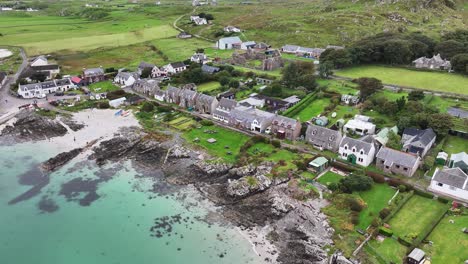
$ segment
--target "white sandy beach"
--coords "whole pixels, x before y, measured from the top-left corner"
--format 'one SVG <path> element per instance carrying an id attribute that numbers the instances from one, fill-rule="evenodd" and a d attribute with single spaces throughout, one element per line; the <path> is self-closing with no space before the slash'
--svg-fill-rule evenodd
<path id="1" fill-rule="evenodd" d="M 246 229 L 244 230 L 236 226 L 236 228 L 239 232 L 245 239 L 249 241 L 252 246 L 252 249 L 256 254 L 264 259 L 269 259 L 269 261 L 263 261 L 266 263 L 277 263 L 278 251 L 274 245 L 267 240 L 266 236 L 271 230 L 270 226 L 266 226 L 262 228 L 259 227 L 251 229 Z"/>

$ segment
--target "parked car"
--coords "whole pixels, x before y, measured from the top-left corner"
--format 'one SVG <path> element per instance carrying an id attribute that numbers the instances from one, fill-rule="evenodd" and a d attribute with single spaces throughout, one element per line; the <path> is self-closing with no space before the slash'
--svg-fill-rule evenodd
<path id="1" fill-rule="evenodd" d="M 62 92 L 55 92 L 54 96 L 62 96 L 65 94 Z"/>

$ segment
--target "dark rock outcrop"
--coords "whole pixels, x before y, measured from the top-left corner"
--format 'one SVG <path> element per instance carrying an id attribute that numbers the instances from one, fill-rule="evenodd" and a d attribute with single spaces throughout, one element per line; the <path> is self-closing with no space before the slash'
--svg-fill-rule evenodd
<path id="1" fill-rule="evenodd" d="M 64 165 L 81 153 L 83 149 L 81 148 L 77 148 L 70 151 L 61 153 L 54 157 L 44 162 L 41 166 L 44 171 L 51 172 Z"/>

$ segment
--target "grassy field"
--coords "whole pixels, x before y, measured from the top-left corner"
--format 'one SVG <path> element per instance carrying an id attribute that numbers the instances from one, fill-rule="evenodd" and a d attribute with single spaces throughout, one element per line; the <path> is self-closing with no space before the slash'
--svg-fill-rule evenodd
<path id="1" fill-rule="evenodd" d="M 202 92 L 210 92 L 217 89 L 221 86 L 219 82 L 213 81 L 211 82 L 209 82 L 198 85 L 197 90 L 197 91 Z"/>
<path id="2" fill-rule="evenodd" d="M 336 75 L 350 78 L 369 77 L 374 77 L 381 80 L 384 83 L 411 87 L 436 91 L 448 92 L 468 95 L 468 77 L 460 75 L 449 73 L 415 71 L 407 69 L 381 66 L 360 66 L 358 67 L 352 67 L 335 72 Z"/>
<path id="3" fill-rule="evenodd" d="M 264 143 L 257 143 L 248 149 L 248 154 L 255 158 L 260 157 L 262 161 L 271 161 L 277 164 L 276 172 L 282 172 L 290 170 L 294 170 L 298 168 L 294 163 L 294 161 L 300 159 L 305 158 L 309 155 L 301 155 L 297 154 L 285 149 L 276 149 L 273 145 Z M 279 161 L 284 162 L 284 165 L 279 165 Z"/>
<path id="4" fill-rule="evenodd" d="M 223 160 L 230 163 L 234 163 L 237 159 L 239 153 L 240 147 L 250 138 L 243 134 L 219 127 L 215 126 L 202 126 L 201 128 L 197 128 L 186 131 L 183 136 L 187 141 L 199 146 L 207 150 L 211 154 L 215 157 L 219 157 Z M 213 143 L 206 142 L 209 138 L 213 138 L 217 140 L 217 142 Z M 214 131 L 217 132 L 212 134 L 208 133 L 205 133 L 205 131 Z M 193 141 L 198 137 L 199 142 Z M 232 155 L 228 155 L 228 152 L 232 152 Z M 226 146 L 230 147 L 227 149 L 224 147 Z"/>
<path id="5" fill-rule="evenodd" d="M 417 235 L 432 221 L 441 214 L 446 211 L 446 205 L 436 201 L 418 195 L 414 195 L 403 207 L 389 222 L 391 228 L 396 236 L 404 236 L 408 234 L 413 234 Z"/>
<path id="6" fill-rule="evenodd" d="M 468 259 L 468 241 L 467 234 L 462 233 L 461 229 L 468 226 L 468 216 L 446 216 L 437 226 L 428 237 L 428 240 L 433 242 L 433 246 L 427 245 L 423 248 L 431 258 L 433 264 L 460 263 Z M 453 224 L 448 221 L 450 220 L 454 220 Z"/>
<path id="7" fill-rule="evenodd" d="M 16 47 L 4 47 L 0 46 L 0 49 L 6 49 L 14 53 L 10 56 L 6 58 L 0 59 L 0 71 L 4 71 L 8 73 L 8 74 L 13 73 L 15 73 L 18 69 L 22 62 L 22 59 L 20 55 L 20 49 Z"/>
<path id="8" fill-rule="evenodd" d="M 468 140 L 458 137 L 449 135 L 447 138 L 443 147 L 443 151 L 444 151 L 449 154 L 454 154 L 459 153 L 464 151 L 467 152 L 468 150 Z"/>
<path id="9" fill-rule="evenodd" d="M 319 178 L 316 180 L 320 183 L 327 186 L 333 183 L 337 183 L 344 177 L 340 175 L 332 172 L 330 171 L 329 171 L 327 172 Z"/>
<path id="10" fill-rule="evenodd" d="M 323 98 L 312 101 L 306 108 L 305 108 L 295 117 L 293 118 L 298 118 L 303 122 L 307 121 L 317 116 L 321 113 L 323 112 L 325 107 L 330 104 L 330 99 L 328 98 Z"/>
<path id="11" fill-rule="evenodd" d="M 394 263 L 403 263 L 403 260 L 406 255 L 407 247 L 403 246 L 396 240 L 388 237 L 383 240 L 385 241 L 380 242 L 373 240 L 369 242 L 370 246 L 374 248 L 384 259 L 388 261 L 392 261 Z"/>
<path id="12" fill-rule="evenodd" d="M 105 81 L 101 82 L 95 83 L 89 85 L 88 88 L 93 92 L 97 93 L 108 92 L 117 90 L 121 89 L 121 88 L 113 84 L 112 81 Z"/>
<path id="13" fill-rule="evenodd" d="M 360 212 L 359 217 L 359 223 L 357 227 L 364 230 L 370 225 L 372 221 L 378 214 L 382 209 L 388 205 L 388 201 L 392 198 L 396 191 L 388 186 L 387 184 L 374 184 L 371 190 L 359 193 L 359 196 L 367 203 L 367 207 Z"/>

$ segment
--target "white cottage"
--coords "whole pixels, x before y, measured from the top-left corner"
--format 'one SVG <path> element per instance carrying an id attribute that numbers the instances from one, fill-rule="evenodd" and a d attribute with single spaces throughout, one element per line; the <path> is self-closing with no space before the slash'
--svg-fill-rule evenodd
<path id="1" fill-rule="evenodd" d="M 363 140 L 350 138 L 345 136 L 342 140 L 339 147 L 339 152 L 340 158 L 346 160 L 351 163 L 360 165 L 366 167 L 370 165 L 373 161 L 376 153 L 376 148 L 373 142 L 365 141 Z"/>
<path id="2" fill-rule="evenodd" d="M 437 168 L 431 180 L 431 183 L 428 189 L 433 192 L 442 194 L 461 201 L 468 202 L 468 175 L 459 168 L 445 168 L 441 169 Z"/>

